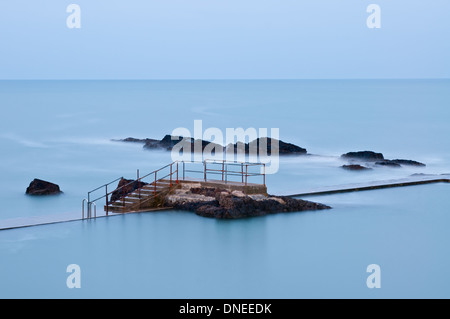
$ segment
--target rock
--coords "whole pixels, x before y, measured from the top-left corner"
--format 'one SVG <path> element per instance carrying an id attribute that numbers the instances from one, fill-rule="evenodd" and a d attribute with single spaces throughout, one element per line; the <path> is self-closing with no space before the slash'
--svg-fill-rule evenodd
<path id="1" fill-rule="evenodd" d="M 271 138 L 264 137 L 262 138 L 258 138 L 250 143 L 246 144 L 246 155 L 250 152 L 251 147 L 255 148 L 259 150 L 260 145 L 264 149 L 267 154 L 270 155 L 277 150 L 280 155 L 292 154 L 297 155 L 303 155 L 307 154 L 307 150 L 303 148 L 296 145 L 279 140 Z M 278 147 L 274 146 L 278 143 Z"/>
<path id="2" fill-rule="evenodd" d="M 350 165 L 346 165 L 340 166 L 343 168 L 347 170 L 357 171 L 366 170 L 370 170 L 373 168 L 369 168 L 358 164 L 352 164 Z"/>
<path id="3" fill-rule="evenodd" d="M 383 161 L 379 161 L 375 162 L 375 165 L 386 166 L 390 167 L 399 168 L 401 167 L 401 165 L 397 163 L 395 163 L 389 160 L 385 160 Z"/>
<path id="4" fill-rule="evenodd" d="M 371 151 L 359 151 L 357 152 L 351 152 L 341 155 L 342 158 L 349 159 L 353 159 L 367 161 L 375 161 L 384 160 L 384 157 L 382 153 L 378 153 Z"/>
<path id="5" fill-rule="evenodd" d="M 53 195 L 60 194 L 63 192 L 59 189 L 61 188 L 56 184 L 38 179 L 34 179 L 26 190 L 26 194 L 31 195 Z"/>
<path id="6" fill-rule="evenodd" d="M 414 166 L 425 167 L 426 165 L 420 162 L 415 161 L 411 160 L 401 159 L 393 159 L 395 160 L 390 160 L 391 162 L 402 165 L 407 165 Z"/>
<path id="7" fill-rule="evenodd" d="M 264 196 L 246 195 L 241 192 L 210 188 L 193 188 L 190 194 L 185 193 L 181 194 L 170 195 L 166 197 L 166 204 L 177 209 L 192 211 L 201 216 L 222 219 L 233 219 L 259 216 L 281 212 L 291 212 L 309 210 L 329 209 L 330 207 L 322 204 L 281 196 Z M 199 196 L 211 196 L 200 199 L 196 197 Z"/>
<path id="8" fill-rule="evenodd" d="M 159 149 L 157 148 L 164 149 L 170 151 L 179 143 L 184 143 L 177 146 L 180 147 L 182 146 L 184 151 L 193 152 L 198 151 L 203 151 L 207 145 L 213 149 L 212 154 L 215 155 L 215 150 L 224 148 L 221 145 L 198 139 L 196 140 L 192 138 L 179 136 L 166 135 L 160 140 L 147 139 L 147 141 L 144 145 L 144 149 Z"/>
<path id="9" fill-rule="evenodd" d="M 116 201 L 127 195 L 127 194 L 131 193 L 137 189 L 142 187 L 148 184 L 140 181 L 132 180 L 121 178 L 116 189 L 112 193 L 110 198 L 110 202 Z"/>
<path id="10" fill-rule="evenodd" d="M 183 146 L 183 150 L 186 151 L 194 152 L 198 150 L 204 151 L 207 146 L 213 152 L 210 152 L 214 155 L 216 151 L 225 152 L 226 150 L 232 148 L 236 154 L 238 150 L 242 150 L 246 154 L 257 151 L 259 154 L 259 146 L 263 147 L 263 153 L 270 155 L 277 151 L 281 155 L 286 155 L 290 154 L 297 155 L 303 155 L 307 154 L 307 150 L 296 145 L 279 140 L 265 137 L 263 138 L 258 138 L 249 143 L 238 142 L 233 144 L 230 144 L 225 147 L 221 145 L 200 139 L 195 140 L 195 139 L 188 137 L 165 135 L 161 140 L 149 139 L 138 139 L 130 137 L 119 141 L 123 142 L 144 143 L 144 149 L 162 149 L 170 151 L 180 142 L 185 143 L 178 145 L 179 147 Z"/>

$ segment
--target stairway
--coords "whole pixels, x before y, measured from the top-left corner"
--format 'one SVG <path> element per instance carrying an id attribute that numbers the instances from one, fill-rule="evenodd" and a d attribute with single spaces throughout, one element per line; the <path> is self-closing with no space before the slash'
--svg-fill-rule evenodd
<path id="1" fill-rule="evenodd" d="M 141 210 L 147 210 L 160 207 L 163 205 L 163 197 L 178 185 L 173 183 L 168 180 L 157 180 L 138 189 L 113 202 L 109 202 L 107 206 L 105 206 L 105 210 L 115 213 L 122 213 L 133 212 Z"/>

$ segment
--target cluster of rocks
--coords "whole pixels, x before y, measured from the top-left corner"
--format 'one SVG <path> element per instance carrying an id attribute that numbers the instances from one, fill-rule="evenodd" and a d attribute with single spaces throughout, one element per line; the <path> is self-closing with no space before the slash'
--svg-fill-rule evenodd
<path id="1" fill-rule="evenodd" d="M 144 144 L 143 148 L 148 150 L 155 149 L 162 149 L 170 151 L 178 144 L 178 147 L 183 147 L 184 151 L 191 152 L 204 151 L 207 146 L 214 153 L 219 150 L 225 152 L 232 151 L 236 154 L 239 150 L 245 152 L 245 154 L 258 154 L 262 150 L 265 154 L 270 155 L 275 152 L 281 155 L 307 155 L 307 150 L 306 149 L 296 145 L 279 140 L 265 137 L 256 139 L 248 143 L 237 142 L 233 144 L 231 143 L 225 146 L 220 145 L 215 143 L 200 139 L 196 139 L 188 137 L 165 135 L 163 139 L 159 140 L 155 139 L 137 139 L 131 137 L 116 141 L 125 142 L 140 143 Z"/>
<path id="2" fill-rule="evenodd" d="M 34 179 L 29 185 L 27 189 L 26 190 L 26 194 L 29 195 L 38 195 L 36 196 L 45 195 L 55 195 L 60 194 L 63 192 L 59 189 L 61 188 L 56 184 L 39 179 Z"/>
<path id="3" fill-rule="evenodd" d="M 310 210 L 317 210 L 330 209 L 330 207 L 322 204 L 283 196 L 273 196 L 261 194 L 251 195 L 245 194 L 241 191 L 234 190 L 234 191 L 218 188 L 201 187 L 192 187 L 184 184 L 183 187 L 179 189 L 173 194 L 169 194 L 165 199 L 165 205 L 178 209 L 192 211 L 201 216 L 222 219 L 233 219 L 251 217 L 283 212 L 294 212 Z"/>
<path id="4" fill-rule="evenodd" d="M 141 188 L 146 185 L 148 185 L 149 184 L 141 181 L 126 179 L 122 177 L 119 182 L 117 187 L 111 194 L 110 201 L 112 202 L 116 201 L 140 188 Z"/>
<path id="5" fill-rule="evenodd" d="M 346 160 L 350 162 L 350 164 L 344 165 L 341 167 L 348 170 L 355 170 L 359 171 L 364 170 L 371 169 L 375 167 L 383 167 L 381 166 L 399 168 L 404 165 L 408 166 L 425 167 L 426 165 L 420 162 L 404 159 L 392 159 L 394 160 L 385 159 L 383 154 L 371 151 L 359 151 L 357 152 L 351 152 L 341 155 L 341 158 Z"/>

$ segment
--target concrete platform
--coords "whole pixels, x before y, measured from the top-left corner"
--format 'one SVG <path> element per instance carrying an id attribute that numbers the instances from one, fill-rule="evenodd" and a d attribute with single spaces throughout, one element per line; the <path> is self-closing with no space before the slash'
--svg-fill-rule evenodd
<path id="1" fill-rule="evenodd" d="M 186 184 L 199 184 L 201 187 L 220 188 L 232 191 L 236 190 L 241 191 L 245 194 L 249 195 L 256 194 L 260 194 L 267 195 L 267 188 L 264 184 L 247 183 L 247 184 L 239 182 L 231 181 L 213 180 L 209 180 L 205 181 L 201 179 L 195 179 L 189 178 L 191 179 L 180 180 L 179 182 L 181 185 Z"/>

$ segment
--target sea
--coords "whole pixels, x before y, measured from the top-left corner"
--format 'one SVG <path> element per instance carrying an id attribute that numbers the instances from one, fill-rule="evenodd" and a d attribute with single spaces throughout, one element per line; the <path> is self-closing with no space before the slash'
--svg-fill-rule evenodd
<path id="1" fill-rule="evenodd" d="M 257 129 L 278 130 L 280 140 L 306 148 L 309 156 L 280 156 L 278 170 L 266 177 L 268 192 L 275 195 L 299 194 L 312 189 L 410 178 L 413 174 L 450 174 L 450 80 L 170 80 L 164 81 L 0 81 L 0 227 L 14 221 L 68 215 L 81 217 L 82 201 L 90 190 L 120 177 L 134 178 L 172 162 L 171 152 L 163 150 L 144 150 L 142 144 L 116 142 L 127 137 L 160 139 L 180 127 L 194 134 L 194 121 L 201 121 L 203 130 L 215 128 L 225 132 L 229 128 Z M 317 196 L 304 198 L 332 206 L 330 210 L 278 214 L 239 220 L 219 220 L 201 217 L 189 212 L 175 210 L 130 214 L 5 230 L 0 230 L 0 298 L 379 298 L 450 298 L 450 213 L 450 184 L 435 184 Z M 427 167 L 378 168 L 366 171 L 349 171 L 342 169 L 341 153 L 365 150 L 380 152 L 388 159 L 410 159 L 425 163 Z M 46 197 L 27 196 L 24 191 L 35 177 L 59 184 L 64 194 Z M 68 288 L 69 264 L 80 268 L 80 288 Z M 379 265 L 379 287 L 370 287 L 368 265 Z"/>

